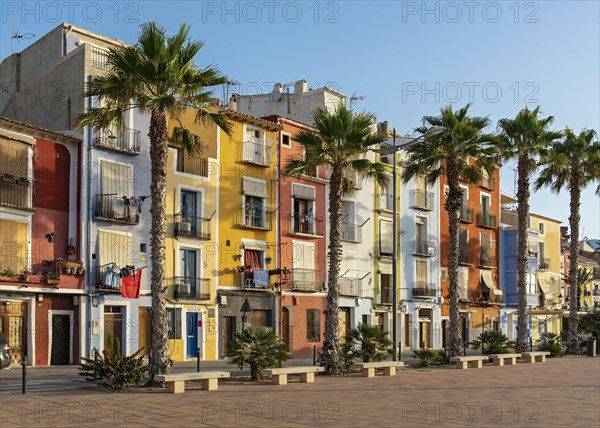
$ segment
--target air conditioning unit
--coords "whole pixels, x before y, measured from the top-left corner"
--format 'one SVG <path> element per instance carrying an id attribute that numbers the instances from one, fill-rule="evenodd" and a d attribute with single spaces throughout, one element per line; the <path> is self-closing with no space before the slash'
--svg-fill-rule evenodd
<path id="1" fill-rule="evenodd" d="M 441 296 L 440 295 L 437 299 L 437 303 L 441 305 L 444 303 L 444 298 Z"/>
<path id="2" fill-rule="evenodd" d="M 186 234 L 190 234 L 191 230 L 191 223 L 189 222 L 179 222 L 179 234 L 186 235 Z"/>
<path id="3" fill-rule="evenodd" d="M 227 305 L 228 303 L 228 296 L 226 295 L 219 295 L 219 304 L 222 305 Z"/>
<path id="4" fill-rule="evenodd" d="M 432 245 L 428 245 L 427 252 L 428 255 L 431 256 L 435 255 L 435 247 Z"/>
<path id="5" fill-rule="evenodd" d="M 189 295 L 191 290 L 191 287 L 189 283 L 184 283 L 180 285 L 180 293 L 184 295 Z"/>

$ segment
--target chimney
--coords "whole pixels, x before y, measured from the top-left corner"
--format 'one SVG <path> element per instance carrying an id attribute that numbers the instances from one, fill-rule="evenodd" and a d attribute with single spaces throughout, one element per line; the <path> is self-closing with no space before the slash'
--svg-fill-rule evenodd
<path id="1" fill-rule="evenodd" d="M 306 92 L 307 92 L 307 81 L 305 80 L 300 80 L 294 83 L 294 93 L 296 94 L 300 94 Z"/>
<path id="2" fill-rule="evenodd" d="M 389 125 L 388 121 L 386 121 L 378 123 L 378 133 L 388 136 L 389 130 Z"/>

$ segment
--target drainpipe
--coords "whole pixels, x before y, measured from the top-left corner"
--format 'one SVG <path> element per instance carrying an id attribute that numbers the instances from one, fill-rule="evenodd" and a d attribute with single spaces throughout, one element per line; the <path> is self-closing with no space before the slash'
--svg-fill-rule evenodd
<path id="1" fill-rule="evenodd" d="M 86 278 L 85 285 L 87 289 L 88 305 L 86 325 L 87 338 L 86 343 L 86 356 L 91 359 L 91 348 L 92 327 L 91 323 L 92 319 L 92 300 L 91 289 L 93 274 L 91 268 L 91 264 L 92 249 L 90 244 L 91 236 L 91 214 L 92 210 L 91 199 L 91 175 L 92 155 L 93 147 L 91 143 L 91 128 L 88 126 L 84 135 L 87 139 L 87 163 L 86 167 L 87 171 L 86 188 L 86 203 L 87 207 L 85 217 L 86 224 L 84 241 L 87 250 L 85 266 Z M 91 98 L 88 98 L 88 111 L 91 106 Z"/>
<path id="2" fill-rule="evenodd" d="M 276 174 L 276 181 L 275 179 L 276 187 L 275 191 L 276 199 L 276 205 L 279 205 L 279 188 L 280 184 L 279 180 L 281 176 L 279 167 L 280 155 L 279 145 L 280 131 L 276 131 L 277 140 L 274 142 L 276 150 L 276 163 L 277 167 L 275 172 Z M 281 286 L 275 287 L 273 299 L 274 301 L 274 326 L 275 334 L 279 335 L 280 330 L 279 323 L 279 301 L 281 293 Z M 277 210 L 275 241 L 275 249 L 279 250 L 280 213 L 279 210 Z M 277 251 L 277 258 L 274 258 L 278 267 L 280 267 L 279 263 L 282 251 Z M 279 281 L 282 276 L 279 275 Z M 276 289 L 279 288 L 279 291 Z"/>

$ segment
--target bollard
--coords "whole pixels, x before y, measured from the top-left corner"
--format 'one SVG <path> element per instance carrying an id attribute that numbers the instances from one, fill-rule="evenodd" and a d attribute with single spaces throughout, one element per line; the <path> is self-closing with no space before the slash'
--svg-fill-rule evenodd
<path id="1" fill-rule="evenodd" d="M 398 344 L 398 351 L 399 349 L 398 356 L 398 361 L 401 361 L 402 359 L 402 341 L 399 341 Z"/>
<path id="2" fill-rule="evenodd" d="M 197 348 L 197 372 L 200 372 L 200 348 Z"/>
<path id="3" fill-rule="evenodd" d="M 23 355 L 22 360 L 22 394 L 26 394 L 27 378 L 26 368 L 27 366 L 27 357 Z"/>
<path id="4" fill-rule="evenodd" d="M 316 345 L 313 345 L 313 366 L 316 366 Z"/>
<path id="5" fill-rule="evenodd" d="M 533 352 L 533 341 L 531 337 L 529 340 L 529 344 L 530 352 Z"/>

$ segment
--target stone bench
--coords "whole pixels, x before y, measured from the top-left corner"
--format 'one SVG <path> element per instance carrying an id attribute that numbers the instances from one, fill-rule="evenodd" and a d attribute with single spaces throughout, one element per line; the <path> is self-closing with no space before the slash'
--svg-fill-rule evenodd
<path id="1" fill-rule="evenodd" d="M 550 355 L 550 352 L 526 352 L 521 354 L 524 359 L 525 363 L 545 362 L 546 358 L 546 357 Z"/>
<path id="2" fill-rule="evenodd" d="M 495 354 L 489 355 L 487 356 L 491 359 L 494 366 L 503 366 L 505 363 L 505 359 L 507 365 L 515 365 L 516 363 L 516 359 L 522 356 L 520 355 L 522 354 L 511 354 L 507 353 L 505 354 Z"/>
<path id="3" fill-rule="evenodd" d="M 483 362 L 488 360 L 488 356 L 460 356 L 456 357 L 450 357 L 450 361 L 455 363 L 457 369 L 467 369 L 468 367 L 475 368 L 482 368 Z"/>
<path id="4" fill-rule="evenodd" d="M 185 390 L 185 381 L 190 380 L 201 380 L 201 388 L 205 390 L 218 390 L 218 378 L 230 378 L 230 372 L 214 371 L 213 372 L 185 373 L 157 375 L 153 378 L 156 380 L 166 384 L 168 392 L 173 393 L 183 393 Z"/>
<path id="5" fill-rule="evenodd" d="M 359 363 L 355 364 L 357 368 L 361 369 L 361 373 L 363 377 L 375 377 L 375 368 L 381 368 L 384 376 L 395 376 L 398 368 L 402 368 L 405 364 L 403 362 L 395 361 L 385 361 L 381 362 L 375 362 Z"/>
<path id="6" fill-rule="evenodd" d="M 324 367 L 306 366 L 301 367 L 273 368 L 263 370 L 263 373 L 267 374 L 272 376 L 272 383 L 275 385 L 287 385 L 287 378 L 289 374 L 299 374 L 301 383 L 314 383 L 314 374 L 320 372 L 324 372 L 325 368 Z"/>

